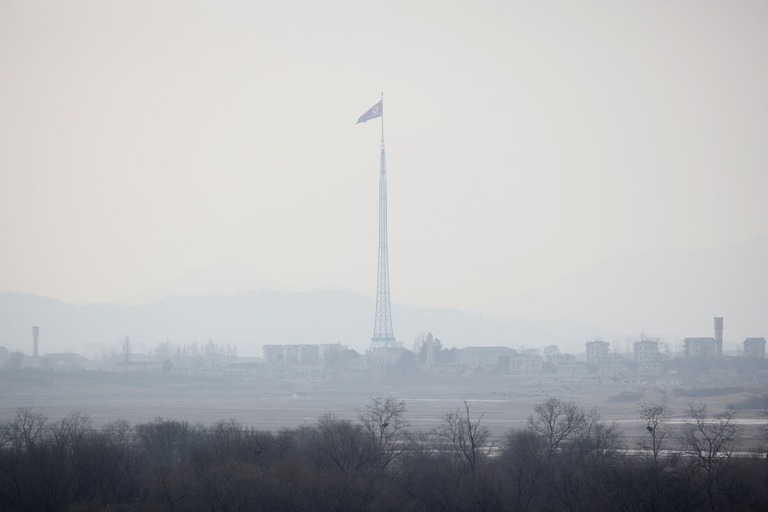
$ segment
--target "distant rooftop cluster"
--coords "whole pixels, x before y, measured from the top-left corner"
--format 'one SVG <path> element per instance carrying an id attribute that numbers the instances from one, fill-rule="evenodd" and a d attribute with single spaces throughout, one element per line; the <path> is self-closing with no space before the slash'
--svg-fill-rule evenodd
<path id="1" fill-rule="evenodd" d="M 620 349 L 600 339 L 585 342 L 585 352 L 577 355 L 561 352 L 558 346 L 518 350 L 503 346 L 477 346 L 448 349 L 429 332 L 410 350 L 401 346 L 374 348 L 362 354 L 338 343 L 322 344 L 264 344 L 262 357 L 238 357 L 235 347 L 216 343 L 175 345 L 164 341 L 148 354 L 134 353 L 126 336 L 121 351 L 90 360 L 76 353 L 48 353 L 29 356 L 0 347 L 0 367 L 7 369 L 37 368 L 58 371 L 90 370 L 120 372 L 150 372 L 229 376 L 246 379 L 284 379 L 308 382 L 332 378 L 373 378 L 400 375 L 442 376 L 462 378 L 493 376 L 530 379 L 534 378 L 573 379 L 598 383 L 623 383 L 674 384 L 682 380 L 706 374 L 694 371 L 686 377 L 686 372 L 693 369 L 722 367 L 718 375 L 726 380 L 747 378 L 736 370 L 729 374 L 726 367 L 750 361 L 765 362 L 766 340 L 761 337 L 745 338 L 741 354 L 724 355 L 722 351 L 723 319 L 718 317 L 715 321 L 714 337 L 685 337 L 681 351 L 675 353 L 660 339 L 642 339 Z M 33 329 L 33 349 L 39 350 L 40 328 Z M 749 374 L 760 378 L 761 372 Z"/>

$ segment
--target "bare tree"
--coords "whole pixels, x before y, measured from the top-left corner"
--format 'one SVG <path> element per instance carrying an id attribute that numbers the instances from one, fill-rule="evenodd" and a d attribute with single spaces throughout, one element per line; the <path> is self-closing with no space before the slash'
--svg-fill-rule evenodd
<path id="1" fill-rule="evenodd" d="M 401 452 L 404 429 L 407 425 L 404 415 L 406 410 L 405 402 L 399 401 L 393 397 L 374 398 L 371 404 L 367 405 L 364 410 L 359 416 L 364 428 L 370 437 L 373 444 L 374 463 L 379 470 L 383 471 L 394 461 Z"/>
<path id="2" fill-rule="evenodd" d="M 672 495 L 678 499 L 684 496 L 676 486 L 680 485 L 681 480 L 674 470 L 680 458 L 677 451 L 665 454 L 668 438 L 672 432 L 669 422 L 671 411 L 661 403 L 641 402 L 638 411 L 641 424 L 642 436 L 636 445 L 645 452 L 643 457 L 644 465 L 639 465 L 637 471 L 634 475 L 633 485 L 637 485 L 638 494 L 634 499 L 644 501 L 650 510 L 658 510 L 665 505 L 669 508 Z"/>
<path id="3" fill-rule="evenodd" d="M 502 455 L 502 461 L 508 477 L 507 484 L 508 501 L 513 505 L 512 510 L 532 510 L 535 499 L 539 497 L 546 485 L 544 478 L 547 460 L 545 456 L 544 438 L 529 430 L 513 430 L 507 434 Z"/>
<path id="4" fill-rule="evenodd" d="M 549 505 L 564 510 L 608 510 L 606 483 L 612 469 L 621 459 L 620 450 L 623 446 L 623 438 L 616 423 L 608 424 L 603 422 L 595 409 L 583 411 L 571 404 L 562 404 L 557 407 L 542 408 L 547 419 L 557 418 L 555 422 L 546 423 L 548 435 L 537 435 L 546 449 L 542 457 L 545 461 L 547 489 L 544 499 Z"/>
<path id="5" fill-rule="evenodd" d="M 473 478 L 479 461 L 491 451 L 492 447 L 489 430 L 480 424 L 485 413 L 474 419 L 471 414 L 471 404 L 463 400 L 463 407 L 459 407 L 454 411 L 444 413 L 442 417 L 442 423 L 439 430 L 440 435 L 447 439 L 456 454 L 466 461 L 470 468 Z"/>
<path id="6" fill-rule="evenodd" d="M 98 494 L 103 502 L 128 502 L 139 494 L 139 476 L 142 471 L 141 457 L 134 448 L 134 441 L 133 428 L 126 420 L 116 420 L 101 427 L 92 437 L 89 447 L 90 454 L 88 458 L 89 462 L 86 469 L 87 473 L 94 477 Z"/>
<path id="7" fill-rule="evenodd" d="M 132 349 L 130 340 L 128 336 L 126 336 L 123 343 L 122 351 L 121 355 L 123 363 L 129 363 L 132 353 Z"/>
<path id="8" fill-rule="evenodd" d="M 670 430 L 668 422 L 670 417 L 670 412 L 667 407 L 661 404 L 645 402 L 641 402 L 639 411 L 640 419 L 644 424 L 643 429 L 647 435 L 638 442 L 639 447 L 644 450 L 650 452 L 653 466 L 657 467 L 659 460 L 659 454 L 663 449 L 666 439 L 669 434 Z"/>
<path id="9" fill-rule="evenodd" d="M 46 434 L 46 428 L 47 418 L 41 414 L 33 412 L 33 408 L 17 408 L 14 417 L 5 424 L 5 434 L 10 442 L 15 448 L 22 449 L 28 449 L 32 447 L 42 440 Z"/>
<path id="10" fill-rule="evenodd" d="M 172 511 L 183 508 L 182 506 L 185 502 L 194 501 L 195 490 L 191 473 L 188 467 L 179 465 L 174 467 L 164 464 L 154 465 L 147 473 L 149 496 L 155 499 L 164 506 L 165 510 Z"/>
<path id="11" fill-rule="evenodd" d="M 762 436 L 762 445 L 758 447 L 759 451 L 763 453 L 768 459 L 768 424 L 763 424 L 760 428 L 761 438 Z M 763 411 L 763 415 L 768 419 L 768 409 Z"/>
<path id="12" fill-rule="evenodd" d="M 680 435 L 680 439 L 683 452 L 687 455 L 694 469 L 697 469 L 702 478 L 702 487 L 707 497 L 711 510 L 715 510 L 717 506 L 716 501 L 718 478 L 741 437 L 741 429 L 733 422 L 733 415 L 730 411 L 709 419 L 706 410 L 706 404 L 689 405 L 688 414 L 689 419 L 686 423 Z"/>
<path id="13" fill-rule="evenodd" d="M 535 416 L 529 416 L 528 421 L 529 428 L 534 432 L 544 437 L 547 442 L 546 450 L 548 455 L 552 456 L 562 443 L 578 434 L 586 427 L 587 423 L 584 412 L 573 402 L 564 402 L 551 396 L 543 402 L 538 404 L 534 408 Z"/>
<path id="14" fill-rule="evenodd" d="M 153 422 L 136 425 L 135 429 L 138 440 L 146 455 L 156 462 L 171 465 L 184 461 L 188 454 L 188 450 L 193 432 L 188 422 L 182 422 L 174 420 L 167 420 L 157 416 Z"/>
<path id="15" fill-rule="evenodd" d="M 91 430 L 93 425 L 93 421 L 89 415 L 78 411 L 73 411 L 59 421 L 51 425 L 50 428 L 54 440 L 59 443 L 76 447 L 82 443 Z"/>
<path id="16" fill-rule="evenodd" d="M 456 455 L 450 451 L 446 450 L 446 441 L 438 431 L 410 431 L 406 433 L 407 444 L 401 459 L 402 471 L 397 474 L 397 480 L 404 494 L 422 506 L 413 510 L 456 510 L 452 505 L 454 497 L 464 472 L 455 467 Z"/>
<path id="17" fill-rule="evenodd" d="M 17 408 L 13 417 L 3 423 L 3 434 L 9 447 L 5 447 L 0 453 L 0 503 L 5 508 L 11 510 L 31 510 L 42 509 L 44 501 L 39 484 L 40 480 L 38 476 L 40 466 L 39 461 L 46 462 L 44 457 L 46 453 L 45 446 L 48 434 L 46 426 L 47 418 L 29 408 Z"/>
<path id="18" fill-rule="evenodd" d="M 368 437 L 362 426 L 353 424 L 350 420 L 339 419 L 331 414 L 325 414 L 318 421 L 311 434 L 311 443 L 317 456 L 317 461 L 321 467 L 331 467 L 343 472 L 356 472 L 360 471 L 370 464 L 373 458 L 372 447 L 368 441 Z"/>
<path id="19" fill-rule="evenodd" d="M 579 449 L 581 457 L 590 456 L 594 462 L 614 455 L 619 450 L 624 447 L 624 440 L 618 425 L 619 424 L 613 423 L 608 424 L 601 421 L 601 418 L 595 408 L 585 413 L 583 426 L 576 433 L 576 443 Z"/>

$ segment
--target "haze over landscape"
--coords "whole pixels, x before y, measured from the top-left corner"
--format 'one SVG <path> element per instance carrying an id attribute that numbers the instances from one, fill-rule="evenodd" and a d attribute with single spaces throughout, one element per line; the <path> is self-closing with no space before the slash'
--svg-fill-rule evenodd
<path id="1" fill-rule="evenodd" d="M 415 308 L 395 303 L 392 308 L 397 338 L 408 348 L 427 331 L 435 332 L 446 345 L 459 347 L 504 345 L 516 348 L 531 348 L 554 344 L 571 353 L 583 352 L 584 342 L 599 338 L 611 342 L 615 350 L 625 351 L 642 336 L 663 339 L 671 351 L 680 351 L 682 337 L 710 336 L 712 325 L 710 310 L 726 317 L 724 350 L 738 353 L 745 337 L 765 337 L 768 296 L 761 291 L 768 289 L 768 240 L 762 239 L 708 251 L 669 253 L 640 253 L 604 262 L 545 287 L 519 296 L 487 304 L 480 312 L 466 312 L 453 308 Z M 124 337 L 129 335 L 137 352 L 148 352 L 163 341 L 189 342 L 213 340 L 236 345 L 241 355 L 260 356 L 262 345 L 278 343 L 341 343 L 361 353 L 368 349 L 375 301 L 369 296 L 347 291 L 239 291 L 239 282 L 222 280 L 222 293 L 172 295 L 140 305 L 100 304 L 76 305 L 20 294 L 0 293 L 0 335 L 10 349 L 30 352 L 30 325 L 42 325 L 41 348 L 48 352 L 76 351 L 93 357 L 121 349 Z"/>
<path id="2" fill-rule="evenodd" d="M 414 1 L 0 0 L 0 512 L 122 510 L 420 511 L 763 511 L 768 500 L 768 264 L 768 2 L 757 0 Z"/>
<path id="3" fill-rule="evenodd" d="M 340 290 L 371 298 L 375 292 L 378 122 L 355 126 L 354 120 L 384 92 L 387 109 L 391 291 L 393 303 L 412 308 L 446 308 L 524 320 L 576 320 L 623 339 L 643 332 L 671 338 L 709 332 L 712 316 L 726 316 L 726 339 L 765 335 L 768 150 L 763 139 L 768 130 L 767 11 L 765 2 L 558 2 L 495 2 L 285 3 L 197 2 L 3 2 L 0 6 L 0 123 L 0 290 L 32 294 L 72 303 L 145 304 L 164 297 L 259 290 L 300 291 Z M 407 344 L 416 335 L 395 317 L 395 335 Z M 359 323 L 361 342 L 370 336 L 371 311 Z"/>

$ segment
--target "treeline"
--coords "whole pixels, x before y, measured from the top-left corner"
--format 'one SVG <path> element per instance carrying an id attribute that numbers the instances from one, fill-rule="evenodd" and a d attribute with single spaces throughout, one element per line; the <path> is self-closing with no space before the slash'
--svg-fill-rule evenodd
<path id="1" fill-rule="evenodd" d="M 0 423 L 0 510 L 7 511 L 322 511 L 637 511 L 764 510 L 768 499 L 768 462 L 762 453 L 736 457 L 734 453 L 741 432 L 731 416 L 708 417 L 704 406 L 691 406 L 684 426 L 673 429 L 665 406 L 642 403 L 638 425 L 645 435 L 639 446 L 628 447 L 615 424 L 604 423 L 594 411 L 584 410 L 573 403 L 551 398 L 536 405 L 526 427 L 494 438 L 470 403 L 443 414 L 438 428 L 430 432 L 409 431 L 405 403 L 392 398 L 375 399 L 352 421 L 325 414 L 312 424 L 273 432 L 249 428 L 235 421 L 222 421 L 210 426 L 164 419 L 133 425 L 121 420 L 95 428 L 91 417 L 75 412 L 55 422 L 30 409 L 18 409 L 13 417 Z"/>
<path id="2" fill-rule="evenodd" d="M 201 344 L 197 342 L 178 344 L 174 344 L 169 341 L 161 342 L 157 345 L 153 351 L 154 355 L 165 358 L 186 358 L 190 357 L 204 359 L 213 359 L 223 357 L 237 357 L 237 347 L 234 345 L 214 343 L 210 337 L 206 344 Z"/>

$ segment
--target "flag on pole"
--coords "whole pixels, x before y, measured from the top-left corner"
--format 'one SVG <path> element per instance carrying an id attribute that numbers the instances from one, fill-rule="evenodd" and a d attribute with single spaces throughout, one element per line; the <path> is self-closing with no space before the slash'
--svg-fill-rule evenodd
<path id="1" fill-rule="evenodd" d="M 366 121 L 383 116 L 383 99 L 378 102 L 361 116 L 358 120 L 356 124 L 368 122 Z"/>

